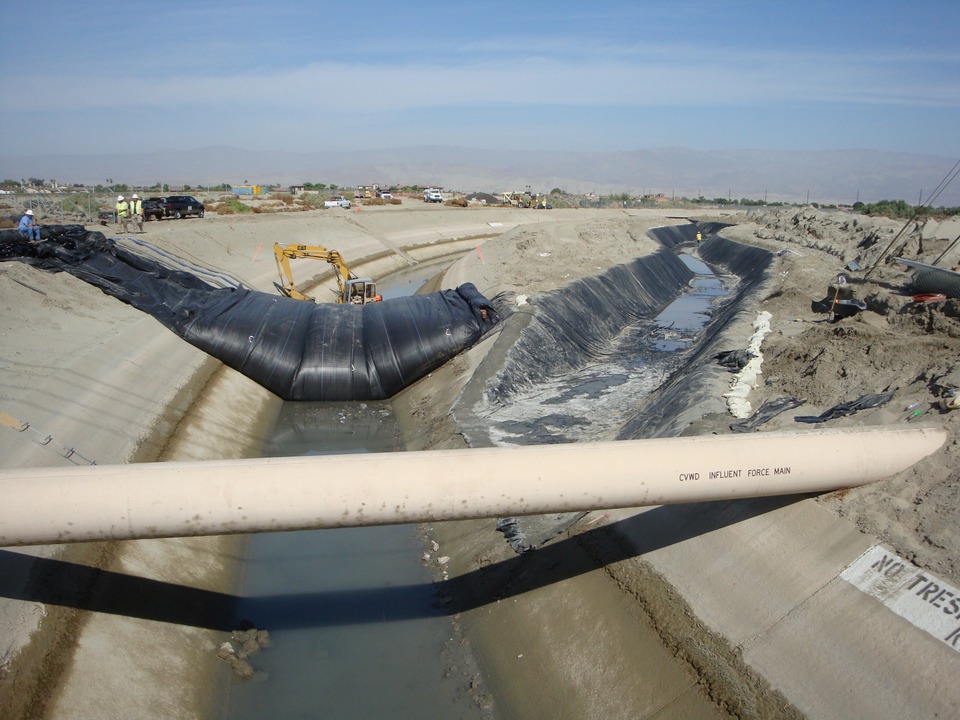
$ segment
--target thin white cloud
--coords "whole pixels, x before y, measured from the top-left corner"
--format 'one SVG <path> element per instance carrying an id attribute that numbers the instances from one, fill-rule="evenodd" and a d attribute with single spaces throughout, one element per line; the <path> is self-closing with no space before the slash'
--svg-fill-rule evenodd
<path id="1" fill-rule="evenodd" d="M 138 73 L 101 78 L 69 75 L 17 78 L 17 87 L 30 87 L 30 110 L 102 108 L 232 108 L 273 106 L 279 115 L 287 109 L 316 109 L 331 112 L 393 112 L 415 108 L 476 107 L 488 105 L 600 107 L 631 106 L 753 105 L 776 102 L 809 103 L 824 102 L 932 106 L 960 105 L 960 77 L 955 81 L 916 82 L 902 71 L 877 73 L 878 60 L 839 61 L 831 57 L 744 52 L 713 61 L 691 54 L 665 54 L 658 57 L 573 60 L 545 56 L 458 63 L 429 62 L 403 65 L 362 63 L 322 62 L 292 69 L 240 71 L 224 75 L 193 73 L 188 81 L 183 76 L 151 77 L 148 82 Z M 10 78 L 0 81 L 0 91 L 9 97 L 19 95 Z"/>

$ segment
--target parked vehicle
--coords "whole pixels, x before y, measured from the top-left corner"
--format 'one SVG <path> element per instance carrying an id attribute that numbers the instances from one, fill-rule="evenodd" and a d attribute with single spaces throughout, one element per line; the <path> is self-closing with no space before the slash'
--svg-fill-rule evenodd
<path id="1" fill-rule="evenodd" d="M 194 197 L 187 195 L 175 195 L 166 197 L 165 210 L 165 216 L 180 219 L 192 215 L 202 218 L 205 210 L 204 205 Z"/>
<path id="2" fill-rule="evenodd" d="M 142 208 L 145 221 L 148 221 L 152 218 L 158 221 L 165 217 L 165 212 L 167 197 L 152 197 L 142 200 Z"/>
<path id="3" fill-rule="evenodd" d="M 341 195 L 337 195 L 324 202 L 324 208 L 334 208 L 339 207 L 347 209 L 351 208 L 351 201 Z"/>
<path id="4" fill-rule="evenodd" d="M 443 203 L 443 198 L 441 192 L 437 189 L 429 188 L 424 191 L 424 202 L 433 203 L 431 202 Z"/>

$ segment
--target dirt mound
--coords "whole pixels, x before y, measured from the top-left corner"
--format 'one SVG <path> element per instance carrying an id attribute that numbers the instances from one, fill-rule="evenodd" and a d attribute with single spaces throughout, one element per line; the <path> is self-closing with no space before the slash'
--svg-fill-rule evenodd
<path id="1" fill-rule="evenodd" d="M 960 260 L 955 242 L 960 230 L 958 218 L 911 223 L 811 208 L 791 209 L 747 215 L 723 234 L 740 241 L 762 245 L 780 253 L 776 274 L 760 307 L 774 314 L 774 330 L 764 345 L 763 381 L 750 396 L 754 405 L 786 395 L 807 400 L 803 407 L 778 419 L 764 429 L 795 430 L 794 414 L 812 415 L 865 394 L 897 390 L 889 405 L 830 422 L 835 425 L 925 423 L 946 427 L 951 439 L 941 451 L 899 476 L 853 490 L 824 497 L 820 500 L 890 545 L 903 556 L 955 582 L 960 581 L 960 494 L 956 487 L 960 462 L 960 413 L 943 409 L 944 396 L 960 387 L 960 298 L 930 303 L 914 302 L 909 269 L 892 258 L 903 257 L 948 268 Z M 865 303 L 866 311 L 832 322 L 832 315 L 812 312 L 812 304 L 832 295 L 842 274 L 846 292 Z"/>

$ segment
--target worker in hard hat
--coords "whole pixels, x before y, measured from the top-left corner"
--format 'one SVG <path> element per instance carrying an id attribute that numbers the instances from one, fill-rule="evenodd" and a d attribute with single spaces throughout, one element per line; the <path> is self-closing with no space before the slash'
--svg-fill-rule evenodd
<path id="1" fill-rule="evenodd" d="M 121 231 L 125 233 L 129 231 L 128 230 L 129 206 L 123 195 L 118 195 L 115 210 L 117 221 L 120 225 Z"/>
<path id="2" fill-rule="evenodd" d="M 139 199 L 137 194 L 133 194 L 129 206 L 129 212 L 132 219 L 139 232 L 143 233 L 143 225 L 144 219 L 141 200 Z"/>
<path id="3" fill-rule="evenodd" d="M 32 209 L 27 209 L 19 222 L 18 229 L 21 236 L 28 240 L 40 240 L 40 228 L 37 222 L 36 218 Z"/>

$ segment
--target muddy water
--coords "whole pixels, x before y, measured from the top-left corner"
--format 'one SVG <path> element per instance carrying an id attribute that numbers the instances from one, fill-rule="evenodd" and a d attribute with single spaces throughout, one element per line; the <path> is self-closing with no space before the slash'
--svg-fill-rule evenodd
<path id="1" fill-rule="evenodd" d="M 232 681 L 226 716 L 234 720 L 301 717 L 422 719 L 427 717 L 468 719 L 490 717 L 472 701 L 470 659 L 462 656 L 452 619 L 439 608 L 431 575 L 421 559 L 425 548 L 413 525 L 258 534 L 249 539 L 242 590 L 241 617 L 271 632 L 272 645 L 250 659 L 256 673 L 253 679 Z M 285 403 L 265 454 L 273 456 L 400 451 L 401 441 L 389 402 L 379 403 Z M 384 298 L 411 294 L 443 267 L 429 264 L 378 284 Z"/>

